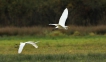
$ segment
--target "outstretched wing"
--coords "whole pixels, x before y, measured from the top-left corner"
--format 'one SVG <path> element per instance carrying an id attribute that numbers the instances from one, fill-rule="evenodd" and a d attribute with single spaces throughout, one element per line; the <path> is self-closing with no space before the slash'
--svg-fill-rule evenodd
<path id="1" fill-rule="evenodd" d="M 23 48 L 25 45 L 25 43 L 20 43 L 20 45 L 18 51 L 19 54 L 22 52 Z"/>
<path id="2" fill-rule="evenodd" d="M 35 48 L 39 48 L 38 47 L 35 42 L 29 41 L 25 43 L 33 45 Z"/>
<path id="3" fill-rule="evenodd" d="M 38 48 L 38 46 L 34 43 L 31 44 L 36 48 Z"/>
<path id="4" fill-rule="evenodd" d="M 60 18 L 59 23 L 61 26 L 65 26 L 65 23 L 68 16 L 68 9 L 66 8 L 63 12 L 61 17 Z"/>

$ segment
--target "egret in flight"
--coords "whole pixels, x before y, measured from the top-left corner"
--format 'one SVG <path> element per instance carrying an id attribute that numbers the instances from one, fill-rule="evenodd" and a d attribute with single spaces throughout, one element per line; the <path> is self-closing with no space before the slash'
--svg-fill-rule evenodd
<path id="1" fill-rule="evenodd" d="M 27 41 L 29 42 L 20 42 L 19 48 L 18 51 L 19 55 L 21 53 L 25 45 L 26 44 L 30 44 L 34 46 L 36 48 L 37 48 L 39 47 L 35 44 L 39 42 Z"/>
<path id="2" fill-rule="evenodd" d="M 61 18 L 60 16 L 59 23 L 57 24 L 48 24 L 51 25 L 55 25 L 56 27 L 55 28 L 63 29 L 67 30 L 68 28 L 68 26 L 65 26 L 65 23 L 68 16 L 68 9 L 66 8 L 63 12 Z"/>

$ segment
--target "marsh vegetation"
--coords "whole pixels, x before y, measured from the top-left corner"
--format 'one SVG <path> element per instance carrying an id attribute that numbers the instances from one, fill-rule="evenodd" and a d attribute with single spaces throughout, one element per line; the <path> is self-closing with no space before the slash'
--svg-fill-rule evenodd
<path id="1" fill-rule="evenodd" d="M 106 60 L 106 48 L 105 50 L 106 46 L 106 36 L 102 35 L 91 36 L 87 35 L 89 36 L 54 36 L 56 37 L 48 36 L 49 37 L 45 36 L 46 37 L 42 36 L 4 36 L 0 37 L 0 61 L 5 62 L 10 62 L 12 61 L 17 62 L 21 61 L 19 62 L 32 62 L 34 61 L 39 62 L 43 62 L 41 61 L 45 62 L 49 61 L 50 62 L 65 62 L 63 61 L 71 62 L 69 61 L 77 62 L 82 61 L 87 62 L 91 61 L 89 62 L 105 62 Z M 18 47 L 14 47 L 17 46 L 14 44 L 19 44 L 21 42 L 25 42 L 29 40 L 37 41 L 41 41 L 38 44 L 39 48 L 37 49 L 36 50 L 33 46 L 29 45 L 26 45 L 22 53 L 23 54 L 18 54 Z"/>

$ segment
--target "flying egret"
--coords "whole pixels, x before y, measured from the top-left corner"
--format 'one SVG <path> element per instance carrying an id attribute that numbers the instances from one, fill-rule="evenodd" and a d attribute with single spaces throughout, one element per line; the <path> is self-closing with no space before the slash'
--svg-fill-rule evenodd
<path id="1" fill-rule="evenodd" d="M 68 9 L 66 8 L 63 12 L 61 18 L 60 16 L 59 23 L 57 24 L 48 24 L 51 25 L 55 25 L 56 27 L 54 28 L 65 29 L 67 30 L 68 28 L 68 26 L 65 26 L 65 23 L 68 16 Z"/>
<path id="2" fill-rule="evenodd" d="M 18 51 L 19 55 L 21 53 L 25 45 L 26 44 L 30 44 L 34 46 L 36 48 L 37 48 L 39 47 L 35 44 L 39 42 L 27 41 L 29 42 L 20 42 L 19 48 Z"/>

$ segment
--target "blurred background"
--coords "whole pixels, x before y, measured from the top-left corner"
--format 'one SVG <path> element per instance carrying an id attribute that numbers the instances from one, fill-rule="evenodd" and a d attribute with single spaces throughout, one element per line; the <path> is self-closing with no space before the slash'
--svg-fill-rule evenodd
<path id="1" fill-rule="evenodd" d="M 29 32 L 28 30 L 31 30 L 36 31 L 38 33 L 42 28 L 33 27 L 33 26 L 48 27 L 48 24 L 51 23 L 58 23 L 60 17 L 65 8 L 68 8 L 69 12 L 69 13 L 66 24 L 68 26 L 72 26 L 70 25 L 74 26 L 74 27 L 75 28 L 71 28 L 71 29 L 72 31 L 69 31 L 69 32 L 73 33 L 71 32 L 78 31 L 82 31 L 84 30 L 88 32 L 88 31 L 93 32 L 98 31 L 104 34 L 105 32 L 106 34 L 106 25 L 105 27 L 106 23 L 106 0 L 0 0 L 0 31 L 1 34 L 7 34 L 8 31 L 11 35 L 11 33 L 16 33 L 17 35 L 17 31 L 19 33 L 18 31 L 25 33 L 25 29 Z M 21 31 L 19 29 L 21 28 L 14 28 L 14 27 L 32 27 L 31 29 L 25 28 L 24 29 L 22 28 Z M 87 30 L 86 27 L 87 26 L 97 26 L 95 27 L 91 27 L 93 28 L 89 27 Z M 78 26 L 79 26 L 81 26 L 79 30 Z M 6 27 L 5 29 L 1 27 Z M 11 28 L 9 27 L 12 26 Z M 99 26 L 98 28 L 96 27 Z M 77 26 L 76 28 L 75 26 Z M 31 32 L 33 31 L 29 31 Z M 38 29 L 40 30 L 37 30 Z M 100 31 L 101 30 L 103 31 Z M 12 32 L 13 31 L 15 32 Z"/>
<path id="2" fill-rule="evenodd" d="M 69 12 L 69 14 L 66 24 L 69 25 L 79 25 L 84 26 L 101 25 L 106 25 L 106 0 L 0 0 L 0 26 L 35 26 L 39 25 L 42 26 L 46 26 L 50 23 L 58 23 L 60 17 L 62 13 L 65 8 L 68 8 Z"/>

